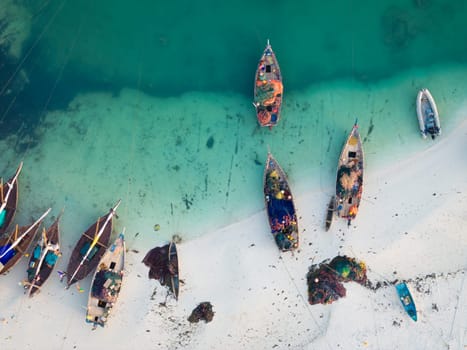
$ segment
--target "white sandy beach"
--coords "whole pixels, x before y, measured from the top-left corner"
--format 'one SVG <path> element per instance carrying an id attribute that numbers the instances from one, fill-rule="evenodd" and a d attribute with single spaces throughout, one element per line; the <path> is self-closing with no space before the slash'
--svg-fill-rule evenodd
<path id="1" fill-rule="evenodd" d="M 464 349 L 467 345 L 467 290 L 465 285 L 467 240 L 463 229 L 467 220 L 467 190 L 466 175 L 467 122 L 462 122 L 453 130 L 447 130 L 435 141 L 419 139 L 427 145 L 409 158 L 377 167 L 369 166 L 365 174 L 364 200 L 357 218 L 349 229 L 344 221 L 335 220 L 329 232 L 323 229 L 326 205 L 334 188 L 295 194 L 302 232 L 300 249 L 294 253 L 279 253 L 271 236 L 264 211 L 229 226 L 179 244 L 182 284 L 179 302 L 170 297 L 164 306 L 166 291 L 157 281 L 147 279 L 147 268 L 140 262 L 149 248 L 128 253 L 125 279 L 120 297 L 107 326 L 94 331 L 84 321 L 90 277 L 82 281 L 83 294 L 73 288 L 67 291 L 54 275 L 38 296 L 27 300 L 18 284 L 25 276 L 26 258 L 0 281 L 0 337 L 3 349 L 93 349 L 101 347 L 155 349 L 418 349 Z M 352 256 L 367 263 L 370 280 L 383 282 L 383 276 L 390 280 L 407 279 L 419 312 L 419 322 L 414 322 L 405 314 L 393 287 L 383 287 L 374 292 L 354 283 L 346 283 L 347 296 L 330 305 L 309 305 L 307 301 L 306 273 L 310 265 L 334 257 L 339 253 Z M 201 301 L 211 301 L 216 315 L 211 323 L 190 324 L 187 319 L 193 308 Z M 68 260 L 68 255 L 64 253 L 57 269 L 63 270 Z M 64 222 L 62 230 L 70 230 L 70 223 Z M 73 243 L 69 242 L 63 250 L 68 250 Z M 458 113 L 467 114 L 465 108 Z"/>

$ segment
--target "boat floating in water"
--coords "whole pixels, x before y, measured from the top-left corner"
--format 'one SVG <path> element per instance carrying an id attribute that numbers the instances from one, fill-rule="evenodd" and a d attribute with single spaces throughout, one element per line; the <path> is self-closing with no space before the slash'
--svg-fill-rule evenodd
<path id="1" fill-rule="evenodd" d="M 429 90 L 425 88 L 420 90 L 417 96 L 417 115 L 419 123 L 420 131 L 423 138 L 426 138 L 429 134 L 433 139 L 441 134 L 441 127 L 439 117 L 439 115 L 436 104 Z"/>
<path id="2" fill-rule="evenodd" d="M 266 126 L 271 128 L 279 122 L 281 110 L 283 91 L 282 77 L 279 65 L 268 39 L 266 47 L 260 60 L 256 71 L 254 91 L 254 101 L 253 103 L 255 107 L 258 121 L 261 126 Z"/>

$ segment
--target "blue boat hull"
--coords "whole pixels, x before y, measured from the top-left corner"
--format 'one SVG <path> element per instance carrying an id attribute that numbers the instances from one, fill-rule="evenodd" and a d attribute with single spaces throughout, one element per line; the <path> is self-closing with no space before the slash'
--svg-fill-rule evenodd
<path id="1" fill-rule="evenodd" d="M 414 301 L 408 288 L 406 283 L 399 283 L 395 285 L 395 287 L 397 292 L 400 300 L 405 310 L 410 317 L 415 321 L 417 321 L 417 313 Z"/>

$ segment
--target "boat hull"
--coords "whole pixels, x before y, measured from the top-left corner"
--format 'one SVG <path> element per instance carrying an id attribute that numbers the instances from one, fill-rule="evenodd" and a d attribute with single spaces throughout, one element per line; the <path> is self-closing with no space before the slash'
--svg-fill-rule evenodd
<path id="1" fill-rule="evenodd" d="M 21 171 L 23 163 L 21 162 L 19 166 L 16 171 L 15 175 L 10 178 L 6 184 L 1 184 L 0 188 L 1 198 L 0 198 L 2 205 L 5 204 L 3 210 L 0 210 L 0 237 L 9 230 L 10 225 L 14 218 L 16 211 L 19 193 L 18 184 L 18 178 Z M 9 184 L 13 187 L 10 189 L 8 185 Z"/>
<path id="2" fill-rule="evenodd" d="M 272 234 L 278 247 L 282 251 L 287 251 L 296 249 L 299 245 L 299 233 L 296 212 L 292 194 L 288 183 L 286 175 L 282 169 L 269 152 L 264 173 L 263 182 L 265 205 Z"/>
<path id="3" fill-rule="evenodd" d="M 124 272 L 125 254 L 125 246 L 124 235 L 122 232 L 101 258 L 98 264 L 89 293 L 86 318 L 86 322 L 101 326 L 105 325 L 111 310 L 117 300 L 121 287 Z"/>
<path id="4" fill-rule="evenodd" d="M 335 196 L 332 196 L 330 201 L 328 204 L 326 219 L 325 224 L 325 229 L 327 232 L 330 228 L 332 223 L 332 221 L 334 214 L 336 201 Z"/>
<path id="5" fill-rule="evenodd" d="M 441 134 L 441 128 L 438 110 L 435 102 L 429 90 L 427 89 L 423 89 L 418 92 L 417 99 L 417 116 L 419 124 L 419 127 L 422 137 L 425 138 L 430 135 L 433 139 Z"/>
<path id="6" fill-rule="evenodd" d="M 25 255 L 36 235 L 42 221 L 51 209 L 49 208 L 40 218 L 30 225 L 14 229 L 10 234 L 0 239 L 0 273 L 3 274 L 7 272 L 18 263 L 21 258 Z"/>
<path id="7" fill-rule="evenodd" d="M 107 215 L 101 217 L 84 232 L 75 246 L 68 264 L 66 273 L 67 279 L 67 288 L 86 277 L 91 272 L 96 268 L 100 260 L 107 250 L 113 226 L 113 217 L 120 202 L 120 201 L 111 209 Z"/>
<path id="8" fill-rule="evenodd" d="M 59 232 L 60 230 L 59 226 L 60 216 L 55 221 L 49 228 L 45 234 L 46 238 L 42 237 L 41 239 L 35 247 L 30 257 L 27 273 L 27 278 L 28 282 L 25 287 L 28 289 L 28 295 L 31 297 L 41 289 L 52 273 L 56 265 L 57 260 L 61 256 L 60 249 L 60 236 Z M 42 259 L 43 254 L 45 254 L 44 258 Z"/>
<path id="9" fill-rule="evenodd" d="M 355 124 L 343 147 L 338 164 L 336 184 L 336 202 L 335 206 L 337 215 L 348 220 L 349 224 L 351 220 L 355 218 L 358 212 L 363 189 L 363 181 L 364 159 L 363 149 L 360 135 L 358 129 L 358 125 Z"/>
<path id="10" fill-rule="evenodd" d="M 395 287 L 397 292 L 400 300 L 404 309 L 411 318 L 415 321 L 417 321 L 417 314 L 416 307 L 411 294 L 406 283 L 399 283 L 395 285 Z"/>
<path id="11" fill-rule="evenodd" d="M 273 127 L 279 122 L 280 118 L 283 93 L 283 89 L 282 78 L 280 68 L 274 52 L 271 47 L 269 41 L 258 64 L 255 76 L 254 97 L 254 104 L 258 121 L 261 126 L 268 127 Z"/>
<path id="12" fill-rule="evenodd" d="M 178 254 L 177 250 L 176 243 L 172 241 L 169 246 L 168 255 L 168 260 L 170 276 L 170 288 L 176 299 L 178 300 L 179 292 L 179 271 Z"/>

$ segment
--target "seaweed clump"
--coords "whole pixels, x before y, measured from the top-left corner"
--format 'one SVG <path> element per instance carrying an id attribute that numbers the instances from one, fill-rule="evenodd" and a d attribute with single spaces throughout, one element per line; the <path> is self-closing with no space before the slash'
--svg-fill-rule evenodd
<path id="1" fill-rule="evenodd" d="M 346 290 L 342 283 L 352 281 L 356 282 L 364 286 L 367 284 L 366 267 L 364 263 L 352 258 L 344 256 L 337 256 L 330 262 L 324 262 L 320 264 L 311 266 L 307 275 L 307 279 L 309 299 L 309 304 L 329 304 L 346 295 Z"/>

